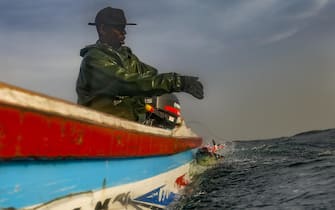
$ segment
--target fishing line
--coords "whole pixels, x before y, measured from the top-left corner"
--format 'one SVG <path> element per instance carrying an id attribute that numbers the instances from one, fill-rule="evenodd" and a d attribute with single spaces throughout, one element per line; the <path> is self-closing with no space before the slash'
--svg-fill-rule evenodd
<path id="1" fill-rule="evenodd" d="M 219 136 L 208 127 L 207 125 L 200 121 L 192 120 L 194 121 L 187 121 L 187 124 L 197 124 L 201 126 L 207 130 L 207 134 L 208 133 L 210 137 L 220 140 L 225 141 L 230 141 L 227 139 L 223 138 Z"/>

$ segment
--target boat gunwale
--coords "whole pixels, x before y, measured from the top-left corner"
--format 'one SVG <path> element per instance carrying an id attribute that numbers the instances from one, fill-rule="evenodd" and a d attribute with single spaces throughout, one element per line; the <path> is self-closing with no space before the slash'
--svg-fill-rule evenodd
<path id="1" fill-rule="evenodd" d="M 190 138 L 199 137 L 186 126 L 184 121 L 179 127 L 172 130 L 169 130 L 145 125 L 124 119 L 104 113 L 64 100 L 27 90 L 0 82 L 0 104 L 16 107 L 20 109 L 35 111 L 45 114 L 59 116 L 81 122 L 100 126 L 110 128 L 123 129 L 143 133 L 162 136 L 168 136 L 176 138 Z"/>

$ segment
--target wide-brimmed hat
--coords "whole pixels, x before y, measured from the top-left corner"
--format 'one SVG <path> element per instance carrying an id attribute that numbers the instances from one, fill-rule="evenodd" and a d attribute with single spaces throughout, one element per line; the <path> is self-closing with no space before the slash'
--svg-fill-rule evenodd
<path id="1" fill-rule="evenodd" d="M 88 23 L 88 25 L 97 25 L 102 24 L 119 26 L 120 25 L 138 25 L 135 23 L 127 23 L 123 10 L 121 9 L 114 8 L 110 7 L 106 7 L 106 8 L 100 10 L 97 14 L 95 18 L 95 22 L 93 23 Z"/>

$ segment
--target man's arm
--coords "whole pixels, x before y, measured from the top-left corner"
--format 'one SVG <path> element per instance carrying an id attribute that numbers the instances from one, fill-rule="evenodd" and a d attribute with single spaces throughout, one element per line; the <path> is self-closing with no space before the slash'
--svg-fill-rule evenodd
<path id="1" fill-rule="evenodd" d="M 140 61 L 136 55 L 132 53 L 132 51 L 129 47 L 123 46 L 117 51 L 124 56 L 127 64 L 129 68 L 130 68 L 134 71 L 139 73 L 140 74 L 142 78 L 152 77 L 158 74 L 158 73 L 157 69 L 151 66 Z"/>
<path id="2" fill-rule="evenodd" d="M 140 72 L 136 71 L 130 71 L 124 68 L 120 59 L 117 55 L 113 56 L 107 55 L 103 52 L 93 49 L 85 55 L 82 65 L 82 67 L 86 76 L 90 81 L 90 85 L 96 94 L 103 94 L 113 96 L 137 96 L 141 95 L 144 96 L 159 95 L 172 92 L 180 92 L 182 89 L 181 76 L 175 73 L 156 74 L 156 72 L 150 69 L 149 70 Z M 141 63 L 140 65 L 145 65 Z"/>

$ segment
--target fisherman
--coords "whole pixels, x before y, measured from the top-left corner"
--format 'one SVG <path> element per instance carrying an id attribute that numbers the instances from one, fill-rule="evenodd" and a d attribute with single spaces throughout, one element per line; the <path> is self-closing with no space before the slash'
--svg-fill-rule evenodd
<path id="1" fill-rule="evenodd" d="M 83 57 L 77 82 L 76 87 L 78 98 L 78 103 L 96 110 L 104 112 L 133 121 L 144 121 L 145 117 L 145 110 L 144 97 L 163 95 L 161 94 L 176 92 L 186 92 L 198 99 L 203 99 L 203 86 L 197 77 L 189 76 L 184 76 L 174 72 L 159 74 L 157 69 L 142 62 L 138 58 L 129 47 L 125 46 L 126 25 L 137 25 L 134 23 L 127 23 L 123 10 L 110 7 L 106 7 L 98 12 L 95 18 L 95 22 L 88 24 L 96 26 L 99 39 L 95 44 L 87 46 L 80 51 L 80 56 Z"/>

